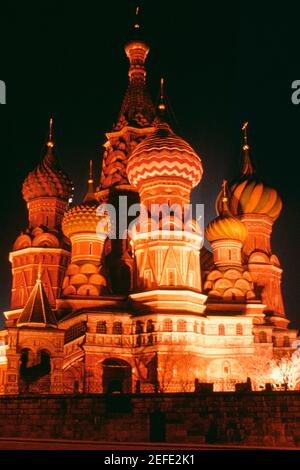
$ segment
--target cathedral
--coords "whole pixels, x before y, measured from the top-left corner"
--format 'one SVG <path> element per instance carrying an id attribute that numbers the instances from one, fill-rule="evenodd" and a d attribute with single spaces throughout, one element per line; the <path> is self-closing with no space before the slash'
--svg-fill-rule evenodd
<path id="1" fill-rule="evenodd" d="M 248 138 L 248 122 L 243 125 L 243 166 L 239 176 L 230 182 L 222 181 L 216 203 L 216 216 L 203 230 L 199 221 L 190 211 L 186 218 L 185 208 L 189 207 L 191 191 L 200 183 L 205 163 L 188 142 L 174 132 L 166 116 L 166 107 L 162 82 L 159 104 L 155 107 L 147 89 L 145 65 L 149 49 L 136 23 L 131 39 L 124 47 L 129 63 L 129 81 L 116 124 L 106 135 L 101 170 L 95 185 L 91 164 L 86 194 L 80 205 L 72 204 L 73 189 L 72 182 L 61 167 L 57 155 L 51 120 L 43 158 L 24 180 L 22 191 L 28 213 L 28 226 L 15 240 L 9 256 L 12 270 L 11 305 L 4 314 L 6 325 L 0 332 L 0 395 L 34 394 L 190 392 L 207 383 L 215 391 L 234 391 L 237 384 L 251 383 L 252 390 L 260 390 L 273 381 L 269 361 L 293 353 L 297 331 L 289 328 L 282 299 L 280 262 L 270 246 L 273 226 L 281 211 L 282 203 L 277 191 L 264 183 L 254 168 Z M 128 209 L 139 204 L 140 214 L 135 219 L 130 211 L 125 229 L 119 221 L 125 199 Z M 204 246 L 205 236 L 212 250 Z"/>

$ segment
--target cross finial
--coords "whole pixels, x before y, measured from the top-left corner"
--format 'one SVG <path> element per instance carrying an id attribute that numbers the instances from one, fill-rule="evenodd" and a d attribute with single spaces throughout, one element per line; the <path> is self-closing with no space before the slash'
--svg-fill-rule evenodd
<path id="1" fill-rule="evenodd" d="M 223 199 L 224 203 L 226 199 L 226 201 L 228 200 L 227 195 L 227 180 L 225 179 L 223 179 L 222 185 L 223 195 Z"/>
<path id="2" fill-rule="evenodd" d="M 47 147 L 52 148 L 54 146 L 52 138 L 53 128 L 53 120 L 51 116 L 49 123 L 49 131 L 48 138 Z"/>
<path id="3" fill-rule="evenodd" d="M 88 189 L 84 199 L 85 202 L 94 199 L 94 188 L 93 169 L 93 163 L 91 159 L 89 162 L 89 172 L 88 185 Z"/>
<path id="4" fill-rule="evenodd" d="M 90 160 L 89 165 L 89 180 L 93 180 L 93 162 L 94 161 Z"/>
<path id="5" fill-rule="evenodd" d="M 228 187 L 227 180 L 225 179 L 223 179 L 222 186 L 222 209 L 220 215 L 223 216 L 230 214 L 230 212 L 228 206 Z"/>
<path id="6" fill-rule="evenodd" d="M 250 155 L 249 151 L 250 147 L 248 143 L 248 127 L 249 123 L 247 121 L 243 124 L 242 128 L 243 134 L 243 150 L 244 158 L 243 156 L 244 161 L 243 163 L 242 174 L 244 175 L 248 174 L 252 174 L 254 173 L 254 169 Z"/>
<path id="7" fill-rule="evenodd" d="M 135 16 L 135 22 L 134 27 L 135 29 L 139 29 L 140 27 L 139 14 L 140 16 L 140 7 L 138 6 L 136 7 Z"/>
<path id="8" fill-rule="evenodd" d="M 249 122 L 245 121 L 242 127 L 243 134 L 244 146 L 243 145 L 244 150 L 248 149 L 249 148 L 248 143 L 248 128 Z M 246 146 L 248 147 L 245 147 Z"/>
<path id="9" fill-rule="evenodd" d="M 161 78 L 160 81 L 160 100 L 159 105 L 158 107 L 160 111 L 165 111 L 166 107 L 165 105 L 164 88 L 164 78 Z"/>

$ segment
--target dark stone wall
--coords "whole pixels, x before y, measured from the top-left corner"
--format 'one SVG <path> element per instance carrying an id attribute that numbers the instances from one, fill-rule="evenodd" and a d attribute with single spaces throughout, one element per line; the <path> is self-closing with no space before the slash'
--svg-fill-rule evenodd
<path id="1" fill-rule="evenodd" d="M 66 396 L 60 395 L 26 396 L 0 396 L 0 437 L 20 437 L 78 439 L 108 441 L 157 441 L 195 443 L 230 443 L 275 446 L 300 446 L 300 392 L 247 392 L 243 393 L 223 392 L 217 392 L 208 394 L 188 393 L 184 394 L 102 395 L 86 395 Z"/>

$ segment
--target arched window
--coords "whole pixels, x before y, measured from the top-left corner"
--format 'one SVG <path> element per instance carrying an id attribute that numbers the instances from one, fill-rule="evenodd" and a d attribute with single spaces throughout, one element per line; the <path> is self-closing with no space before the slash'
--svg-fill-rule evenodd
<path id="1" fill-rule="evenodd" d="M 150 318 L 147 322 L 146 329 L 147 333 L 151 333 L 155 331 L 153 330 L 155 330 L 153 321 Z"/>
<path id="2" fill-rule="evenodd" d="M 172 268 L 168 268 L 167 271 L 167 284 L 170 286 L 175 286 L 176 284 L 176 269 Z"/>
<path id="3" fill-rule="evenodd" d="M 96 328 L 96 333 L 102 334 L 106 334 L 107 332 L 107 328 L 106 321 L 99 321 L 98 323 L 97 321 Z"/>
<path id="4" fill-rule="evenodd" d="M 173 330 L 173 324 L 172 319 L 168 318 L 166 318 L 165 320 L 164 318 L 163 325 L 163 331 L 168 332 L 172 332 Z"/>
<path id="5" fill-rule="evenodd" d="M 201 324 L 201 334 L 205 334 L 205 325 L 203 321 Z"/>
<path id="6" fill-rule="evenodd" d="M 138 334 L 142 334 L 143 332 L 143 326 L 144 326 L 142 321 L 137 321 L 135 327 L 135 333 Z"/>
<path id="7" fill-rule="evenodd" d="M 242 324 L 237 324 L 236 327 L 236 335 L 243 335 L 243 328 Z"/>
<path id="8" fill-rule="evenodd" d="M 223 364 L 223 375 L 229 375 L 230 373 L 230 363 L 228 361 L 224 361 Z"/>
<path id="9" fill-rule="evenodd" d="M 153 344 L 153 335 L 149 335 L 148 338 L 148 344 L 151 345 Z"/>
<path id="10" fill-rule="evenodd" d="M 218 334 L 221 336 L 225 335 L 225 328 L 224 324 L 219 324 L 218 329 Z"/>
<path id="11" fill-rule="evenodd" d="M 187 330 L 187 322 L 185 320 L 181 319 L 180 318 L 177 322 L 177 331 L 180 332 L 186 332 Z"/>
<path id="12" fill-rule="evenodd" d="M 112 333 L 115 334 L 122 334 L 122 322 L 114 322 L 113 325 Z"/>
<path id="13" fill-rule="evenodd" d="M 265 331 L 260 331 L 259 334 L 259 342 L 262 343 L 267 343 L 267 336 Z"/>
<path id="14" fill-rule="evenodd" d="M 199 323 L 198 322 L 194 322 L 194 333 L 198 333 L 199 329 Z"/>
<path id="15" fill-rule="evenodd" d="M 290 340 L 288 336 L 284 336 L 283 339 L 283 346 L 286 347 L 290 347 Z"/>

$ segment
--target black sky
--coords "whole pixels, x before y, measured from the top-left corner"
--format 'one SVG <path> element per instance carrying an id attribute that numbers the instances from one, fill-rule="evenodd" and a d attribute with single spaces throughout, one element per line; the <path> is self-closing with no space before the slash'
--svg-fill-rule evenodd
<path id="1" fill-rule="evenodd" d="M 248 1 L 232 2 L 207 2 L 187 0 L 183 2 L 143 0 L 140 4 L 142 8 L 142 22 L 151 48 L 147 64 L 149 88 L 156 99 L 160 75 L 165 76 L 167 97 L 176 117 L 174 127 L 203 157 L 204 177 L 193 195 L 193 202 L 205 203 L 206 223 L 214 216 L 214 200 L 223 177 L 231 179 L 240 169 L 241 124 L 245 119 L 250 121 L 250 139 L 256 164 L 261 177 L 281 193 L 284 203 L 282 214 L 275 224 L 272 242 L 274 253 L 278 254 L 284 269 L 283 290 L 287 313 L 294 327 L 299 327 L 298 305 L 300 300 L 299 287 L 299 175 L 298 171 L 300 106 L 291 103 L 291 83 L 300 77 L 299 52 L 299 7 L 286 3 Z M 37 2 L 10 2 L 6 7 L 1 5 L 1 45 L 0 78 L 7 84 L 7 105 L 0 106 L 1 197 L 0 306 L 3 311 L 9 305 L 10 273 L 8 253 L 15 238 L 26 225 L 26 208 L 21 196 L 21 185 L 26 175 L 40 160 L 50 114 L 54 117 L 56 140 L 61 162 L 74 181 L 77 200 L 82 196 L 90 158 L 95 162 L 95 176 L 99 177 L 104 132 L 110 131 L 116 119 L 121 101 L 126 88 L 128 64 L 122 47 L 128 37 L 136 2 L 124 0 L 104 2 L 41 1 Z"/>

